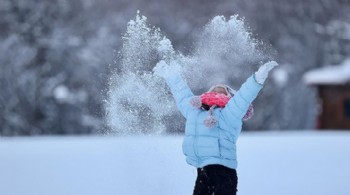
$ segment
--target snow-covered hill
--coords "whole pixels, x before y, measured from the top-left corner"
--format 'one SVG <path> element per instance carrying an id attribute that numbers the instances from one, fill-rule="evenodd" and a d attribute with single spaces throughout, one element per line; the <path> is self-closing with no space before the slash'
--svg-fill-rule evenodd
<path id="1" fill-rule="evenodd" d="M 196 175 L 196 170 L 185 163 L 181 150 L 182 136 L 139 136 L 137 137 L 41 137 L 19 138 L 0 138 L 0 195 L 7 195 L 148 195 L 191 195 Z M 239 195 L 330 195 L 350 195 L 349 183 L 350 179 L 350 132 L 328 132 L 304 131 L 302 132 L 281 132 L 243 133 L 238 142 L 238 157 Z"/>

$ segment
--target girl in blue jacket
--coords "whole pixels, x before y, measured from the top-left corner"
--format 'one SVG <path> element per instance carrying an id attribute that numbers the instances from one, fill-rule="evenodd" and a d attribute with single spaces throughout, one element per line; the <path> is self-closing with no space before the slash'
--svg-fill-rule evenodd
<path id="1" fill-rule="evenodd" d="M 236 142 L 242 128 L 242 121 L 251 115 L 252 111 L 251 104 L 261 90 L 270 70 L 279 64 L 273 61 L 266 63 L 262 66 L 250 77 L 246 81 L 237 92 L 233 90 L 227 85 L 217 85 L 210 88 L 209 93 L 202 94 L 201 96 L 195 96 L 181 77 L 179 71 L 179 66 L 175 61 L 168 64 L 161 60 L 154 69 L 155 74 L 165 79 L 174 97 L 177 106 L 182 115 L 186 118 L 185 135 L 182 147 L 187 163 L 197 168 L 198 173 L 193 194 L 196 195 L 220 195 L 235 195 L 237 190 L 237 175 L 236 171 L 237 165 Z"/>

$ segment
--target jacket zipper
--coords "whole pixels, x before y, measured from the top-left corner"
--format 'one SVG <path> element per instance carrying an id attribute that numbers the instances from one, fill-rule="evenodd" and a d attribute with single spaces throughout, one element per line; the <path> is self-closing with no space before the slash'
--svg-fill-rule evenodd
<path id="1" fill-rule="evenodd" d="M 197 120 L 195 123 L 195 133 L 193 145 L 194 152 L 196 156 L 197 160 L 197 164 L 199 165 L 199 160 L 200 162 L 197 149 L 196 145 L 197 147 L 197 137 L 198 139 L 197 132 Z M 198 118 L 199 112 L 197 112 L 197 114 L 196 118 Z"/>

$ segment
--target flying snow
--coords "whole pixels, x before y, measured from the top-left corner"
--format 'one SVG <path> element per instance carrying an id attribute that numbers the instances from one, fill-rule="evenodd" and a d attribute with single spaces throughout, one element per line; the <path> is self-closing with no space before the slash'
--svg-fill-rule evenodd
<path id="1" fill-rule="evenodd" d="M 183 120 L 176 108 L 175 103 L 163 79 L 153 75 L 152 69 L 161 59 L 168 63 L 175 61 L 182 66 L 182 74 L 193 91 L 197 91 L 201 89 L 207 89 L 212 85 L 218 83 L 228 83 L 234 78 L 238 78 L 242 77 L 242 72 L 247 71 L 251 65 L 258 64 L 262 59 L 266 58 L 263 53 L 259 48 L 260 43 L 254 38 L 245 26 L 243 19 L 239 19 L 237 15 L 231 16 L 229 20 L 222 16 L 216 16 L 207 24 L 203 27 L 202 31 L 198 36 L 194 44 L 194 49 L 191 54 L 185 56 L 179 51 L 175 51 L 170 40 L 161 34 L 160 29 L 149 25 L 146 17 L 139 14 L 138 12 L 135 19 L 130 21 L 127 26 L 127 30 L 123 38 L 123 46 L 118 54 L 114 70 L 109 82 L 108 97 L 106 101 L 107 121 L 113 132 L 120 134 L 160 134 L 165 131 L 176 131 L 182 128 Z"/>

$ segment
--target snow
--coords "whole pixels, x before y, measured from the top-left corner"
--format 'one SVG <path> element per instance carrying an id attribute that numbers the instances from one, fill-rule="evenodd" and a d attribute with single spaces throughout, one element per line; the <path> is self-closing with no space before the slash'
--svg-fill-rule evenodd
<path id="1" fill-rule="evenodd" d="M 321 84 L 330 84 L 328 85 L 344 84 L 350 81 L 350 58 L 349 58 L 345 60 L 340 65 L 336 65 L 323 67 L 319 69 L 313 70 L 308 72 L 304 75 L 304 79 L 305 83 L 310 84 L 308 85 Z"/>
<path id="2" fill-rule="evenodd" d="M 74 92 L 70 91 L 68 87 L 64 85 L 59 85 L 53 90 L 53 94 L 56 100 L 61 103 L 69 103 L 74 104 L 78 102 L 82 102 L 86 101 L 87 97 L 87 96 L 86 92 L 81 90 L 76 92 Z"/>
<path id="3" fill-rule="evenodd" d="M 167 118 L 179 117 L 178 113 L 174 113 L 175 107 L 175 103 L 164 80 L 153 74 L 153 68 L 159 61 L 163 60 L 173 68 L 181 67 L 181 72 L 187 83 L 194 92 L 199 90 L 207 89 L 211 86 L 218 83 L 227 83 L 232 82 L 232 77 L 240 81 L 236 83 L 241 83 L 247 79 L 255 71 L 249 71 L 255 63 L 256 64 L 266 57 L 260 49 L 261 43 L 253 37 L 246 25 L 243 18 L 239 18 L 238 15 L 232 16 L 228 19 L 223 16 L 216 16 L 205 25 L 201 30 L 192 47 L 190 54 L 186 55 L 173 47 L 171 39 L 164 36 L 161 30 L 149 24 L 146 17 L 142 15 L 138 12 L 135 19 L 128 22 L 126 33 L 123 37 L 123 45 L 117 56 L 115 69 L 113 70 L 108 87 L 107 97 L 105 106 L 107 115 L 107 125 L 115 132 L 119 134 L 138 133 L 161 133 L 170 131 L 167 127 Z M 183 121 L 179 120 L 173 120 L 176 126 L 181 126 Z M 175 66 L 172 62 L 176 62 L 179 66 Z"/>
<path id="4" fill-rule="evenodd" d="M 284 87 L 288 83 L 289 77 L 287 70 L 286 70 L 282 68 L 279 68 L 275 69 L 272 73 L 272 77 L 276 84 L 280 87 Z"/>
<path id="5" fill-rule="evenodd" d="M 182 136 L 164 136 L 104 137 L 93 136 L 89 137 L 40 137 L 0 138 L 0 195 L 75 195 L 79 194 L 86 195 L 100 194 L 107 195 L 140 195 L 152 195 L 156 194 L 173 195 L 191 194 L 196 176 L 196 169 L 187 165 L 181 151 Z M 350 191 L 348 184 L 350 177 L 350 132 L 345 131 L 341 132 L 297 131 L 293 132 L 268 132 L 242 133 L 238 143 L 238 157 L 239 195 L 308 195 L 312 194 L 323 195 L 335 194 L 340 195 L 349 195 Z"/>
<path id="6" fill-rule="evenodd" d="M 55 88 L 53 94 L 54 92 L 54 97 L 59 101 L 64 101 L 69 95 L 69 91 L 67 87 L 63 85 L 61 85 Z"/>

